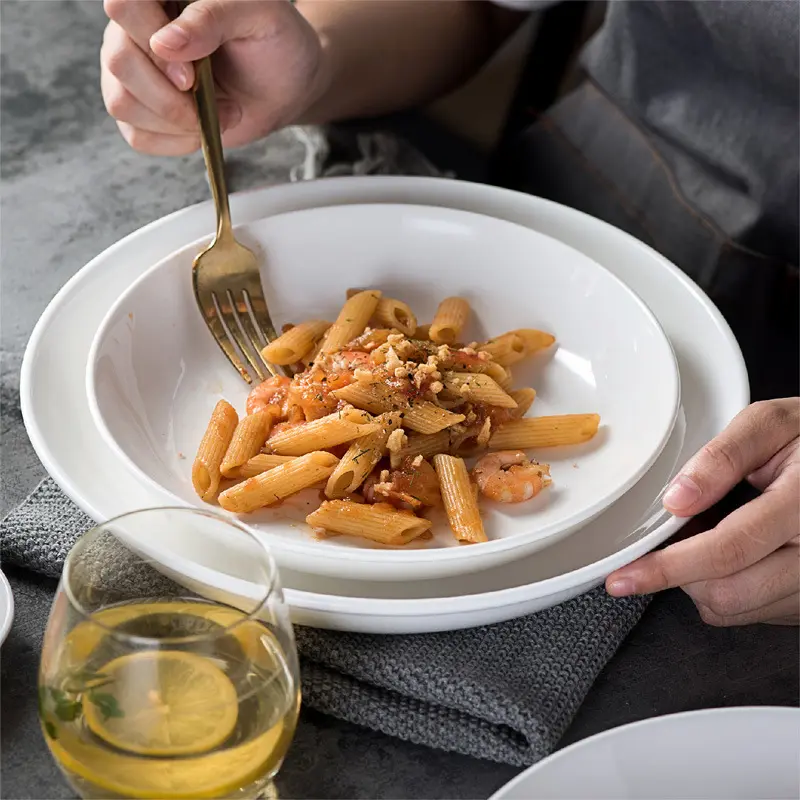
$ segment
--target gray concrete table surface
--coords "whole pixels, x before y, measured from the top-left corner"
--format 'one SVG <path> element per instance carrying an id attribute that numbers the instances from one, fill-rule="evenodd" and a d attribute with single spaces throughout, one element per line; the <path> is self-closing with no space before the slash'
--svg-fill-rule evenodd
<path id="1" fill-rule="evenodd" d="M 25 345 L 38 316 L 65 281 L 97 253 L 146 222 L 209 196 L 200 157 L 170 160 L 150 158 L 130 152 L 103 111 L 98 85 L 98 55 L 105 18 L 98 0 L 4 0 L 0 4 L 2 199 L 0 250 L 2 261 L 1 305 L 2 514 L 21 501 L 44 474 L 21 425 L 18 376 Z M 678 591 L 656 598 L 641 622 L 599 678 L 561 745 L 611 727 L 659 714 L 711 706 L 798 703 L 798 630 L 760 625 L 741 629 L 714 629 L 702 624 L 688 599 Z M 278 781 L 282 796 L 291 798 L 485 798 L 513 776 L 517 769 L 414 746 L 304 709 L 294 743 Z M 36 662 L 55 583 L 21 570 L 7 569 L 16 599 L 16 619 L 2 651 L 2 797 L 7 798 L 64 798 L 72 796 L 46 752 L 35 715 Z M 285 180 L 300 154 L 291 137 L 280 135 L 230 154 L 231 182 L 237 189 Z"/>

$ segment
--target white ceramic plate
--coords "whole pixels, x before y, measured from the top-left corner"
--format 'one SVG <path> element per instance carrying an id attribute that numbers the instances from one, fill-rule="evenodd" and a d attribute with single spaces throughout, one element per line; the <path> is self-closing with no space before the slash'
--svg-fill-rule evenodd
<path id="1" fill-rule="evenodd" d="M 646 476 L 602 516 L 573 535 L 508 567 L 438 581 L 369 583 L 317 577 L 282 569 L 282 580 L 295 623 L 372 633 L 407 633 L 454 629 L 501 621 L 549 607 L 598 585 L 611 571 L 649 551 L 678 530 L 682 522 L 659 511 L 658 493 L 679 464 L 718 432 L 748 401 L 747 379 L 741 355 L 727 325 L 703 293 L 674 266 L 640 242 L 591 217 L 540 199 L 486 186 L 439 179 L 370 177 L 336 179 L 274 187 L 232 197 L 232 214 L 242 224 L 274 214 L 302 208 L 353 203 L 400 202 L 441 205 L 488 213 L 546 232 L 588 254 L 635 289 L 651 307 L 672 342 L 681 373 L 683 411 L 667 447 Z M 102 440 L 89 413 L 84 377 L 89 347 L 108 308 L 150 265 L 214 228 L 213 208 L 207 203 L 172 214 L 121 240 L 91 262 L 62 289 L 39 320 L 26 352 L 21 375 L 21 408 L 31 440 L 46 468 L 68 495 L 93 518 L 101 521 L 138 508 L 169 504 L 168 498 L 147 488 L 122 465 Z M 235 556 L 226 551 L 198 554 L 187 547 L 184 571 L 191 571 L 193 558 L 220 570 L 236 570 Z M 69 408 L 69 425 L 65 425 L 63 408 Z M 54 395 L 63 399 L 59 405 L 48 402 Z"/>
<path id="2" fill-rule="evenodd" d="M 695 711 L 654 718 L 613 729 L 581 741 L 555 753 L 524 772 L 498 791 L 490 800 L 717 800 L 796 800 L 800 795 L 800 709 L 779 707 L 741 707 Z"/>
<path id="3" fill-rule="evenodd" d="M 469 547 L 458 546 L 442 513 L 434 516 L 434 540 L 413 547 L 387 549 L 352 536 L 315 540 L 303 519 L 319 503 L 318 492 L 309 489 L 281 505 L 240 519 L 269 544 L 279 565 L 306 572 L 368 580 L 419 580 L 490 568 L 524 556 L 577 529 L 612 504 L 650 468 L 667 441 L 679 408 L 679 378 L 674 356 L 660 325 L 641 300 L 618 279 L 580 252 L 528 228 L 482 215 L 434 207 L 378 204 L 312 209 L 278 215 L 239 228 L 236 234 L 261 256 L 262 279 L 276 326 L 311 318 L 336 318 L 348 286 L 373 286 L 408 302 L 421 320 L 431 320 L 440 299 L 455 294 L 468 298 L 474 314 L 461 339 L 468 342 L 525 326 L 556 332 L 559 347 L 514 369 L 515 385 L 536 387 L 535 416 L 596 411 L 603 421 L 596 439 L 581 446 L 547 449 L 535 455 L 550 464 L 554 485 L 534 500 L 520 505 L 481 504 L 489 542 Z M 223 397 L 243 414 L 248 388 L 212 339 L 198 310 L 191 286 L 191 264 L 204 242 L 194 242 L 147 271 L 114 305 L 100 327 L 88 359 L 87 384 L 90 408 L 102 434 L 128 466 L 156 489 L 165 490 L 177 501 L 206 508 L 191 486 L 191 463 L 215 405 Z"/>
<path id="4" fill-rule="evenodd" d="M 14 606 L 13 597 L 10 586 L 7 579 L 4 574 L 0 570 L 0 645 L 4 642 L 10 630 L 13 621 L 14 611 Z"/>

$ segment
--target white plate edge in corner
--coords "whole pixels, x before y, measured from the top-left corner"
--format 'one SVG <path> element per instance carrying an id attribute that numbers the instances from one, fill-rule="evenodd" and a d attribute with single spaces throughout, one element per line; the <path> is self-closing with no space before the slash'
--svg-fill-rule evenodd
<path id="1" fill-rule="evenodd" d="M 800 749 L 800 709 L 788 706 L 731 706 L 711 708 L 697 709 L 650 717 L 610 728 L 580 740 L 552 753 L 526 769 L 505 784 L 490 796 L 489 800 L 507 800 L 516 796 L 514 790 L 524 788 L 555 763 L 574 759 L 576 755 L 590 751 L 598 745 L 631 733 L 651 730 L 655 726 L 668 725 L 688 719 L 704 718 L 740 718 L 747 716 L 773 717 L 777 715 L 788 718 L 794 716 L 798 725 L 798 745 Z M 620 797 L 619 800 L 638 800 L 632 797 Z"/>
<path id="2" fill-rule="evenodd" d="M 0 646 L 4 643 L 12 627 L 14 616 L 14 600 L 12 590 L 5 574 L 0 569 Z"/>

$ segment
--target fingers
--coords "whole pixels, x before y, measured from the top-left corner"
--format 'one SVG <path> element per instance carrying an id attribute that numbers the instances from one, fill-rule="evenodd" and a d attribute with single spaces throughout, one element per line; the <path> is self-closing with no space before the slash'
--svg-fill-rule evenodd
<path id="1" fill-rule="evenodd" d="M 678 516 L 691 516 L 705 510 L 722 498 L 736 485 L 764 465 L 788 444 L 798 436 L 800 423 L 800 398 L 790 398 L 756 403 L 739 413 L 726 429 L 702 449 L 686 464 L 665 494 L 663 501 L 665 509 Z"/>
<path id="2" fill-rule="evenodd" d="M 104 0 L 104 8 L 107 15 L 137 46 L 141 51 L 147 55 L 178 89 L 185 90 L 190 88 L 194 80 L 193 64 L 187 63 L 165 61 L 154 54 L 150 45 L 151 36 L 170 22 L 163 5 L 155 0 Z"/>
<path id="3" fill-rule="evenodd" d="M 191 95 L 177 90 L 156 66 L 116 23 L 110 22 L 101 52 L 101 87 L 106 108 L 115 119 L 150 131 L 180 135 L 197 130 L 197 116 Z"/>
<path id="4" fill-rule="evenodd" d="M 700 609 L 704 619 L 712 624 L 723 624 L 718 621 L 760 614 L 762 609 L 771 609 L 779 602 L 794 596 L 796 604 L 800 595 L 800 548 L 794 545 L 786 545 L 755 564 L 728 577 L 689 584 L 682 587 Z"/>
<path id="5" fill-rule="evenodd" d="M 210 55 L 223 44 L 234 39 L 256 36 L 265 38 L 274 33 L 286 15 L 294 12 L 290 4 L 286 2 L 247 0 L 221 2 L 221 0 L 194 0 L 180 15 L 177 19 L 156 32 L 149 40 L 150 46 L 157 56 L 169 61 L 184 61 L 195 60 Z"/>
<path id="6" fill-rule="evenodd" d="M 800 439 L 795 439 L 779 451 L 764 465 L 748 476 L 748 482 L 754 487 L 762 491 L 785 474 L 788 466 L 792 460 L 796 460 L 800 449 Z M 793 480 L 797 480 L 796 474 Z"/>
<path id="7" fill-rule="evenodd" d="M 104 9 L 107 16 L 126 32 L 143 52 L 150 52 L 149 42 L 152 35 L 169 23 L 169 19 L 163 6 L 155 0 L 104 0 Z"/>
<path id="8" fill-rule="evenodd" d="M 125 122 L 116 122 L 123 137 L 133 149 L 146 154 L 164 156 L 176 156 L 187 155 L 196 151 L 200 146 L 199 135 L 171 135 L 151 132 L 137 128 Z"/>
<path id="9" fill-rule="evenodd" d="M 759 623 L 763 623 L 783 625 L 798 625 L 800 621 L 800 594 L 794 594 L 767 606 L 737 615 L 729 616 L 722 616 L 707 607 L 701 605 L 697 605 L 701 618 L 708 624 L 719 627 L 729 627 Z"/>
<path id="10" fill-rule="evenodd" d="M 800 518 L 797 513 L 797 487 L 788 482 L 782 488 L 768 491 L 730 514 L 713 529 L 649 554 L 609 576 L 606 582 L 608 592 L 615 596 L 651 593 L 669 588 L 727 576 L 745 569 L 768 555 L 800 533 Z"/>

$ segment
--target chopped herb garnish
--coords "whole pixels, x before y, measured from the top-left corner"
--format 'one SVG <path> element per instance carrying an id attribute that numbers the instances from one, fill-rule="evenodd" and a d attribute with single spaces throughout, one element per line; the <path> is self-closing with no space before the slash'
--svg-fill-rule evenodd
<path id="1" fill-rule="evenodd" d="M 65 699 L 62 701 L 56 701 L 55 713 L 59 720 L 66 722 L 72 722 L 80 715 L 82 707 L 80 702 L 76 701 L 70 701 Z"/>
<path id="2" fill-rule="evenodd" d="M 352 460 L 355 462 L 358 462 L 358 459 L 364 455 L 372 451 L 368 449 L 367 450 L 363 450 L 359 452 L 356 456 L 354 456 Z"/>
<path id="3" fill-rule="evenodd" d="M 57 730 L 54 724 L 49 720 L 44 720 L 44 726 L 46 731 L 49 737 L 54 740 L 57 740 L 58 738 Z"/>
<path id="4" fill-rule="evenodd" d="M 96 706 L 103 716 L 104 720 L 111 718 L 120 718 L 124 717 L 124 713 L 120 707 L 116 698 L 112 695 L 108 693 L 95 692 L 91 692 L 88 697 L 91 702 Z"/>

